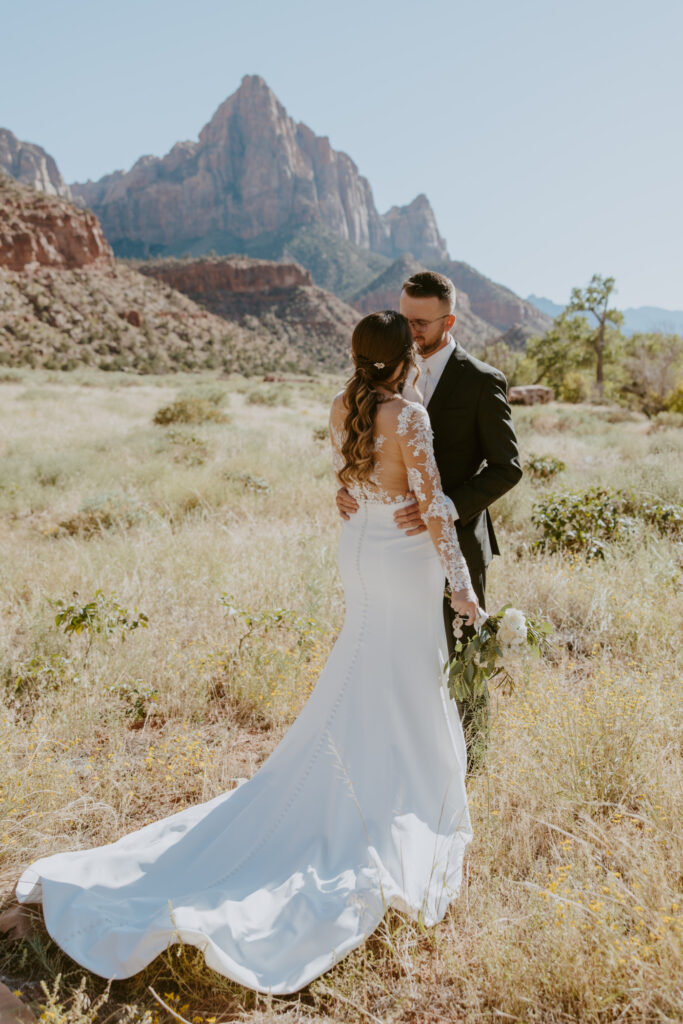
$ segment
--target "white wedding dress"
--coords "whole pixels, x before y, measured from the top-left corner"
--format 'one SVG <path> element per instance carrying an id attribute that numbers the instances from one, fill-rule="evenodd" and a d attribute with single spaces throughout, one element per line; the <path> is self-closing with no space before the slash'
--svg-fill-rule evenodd
<path id="1" fill-rule="evenodd" d="M 375 434 L 376 466 L 372 481 L 351 489 L 361 507 L 341 528 L 339 562 L 346 602 L 345 623 L 313 692 L 298 718 L 256 774 L 237 788 L 148 825 L 105 846 L 43 857 L 25 869 L 15 890 L 21 903 L 41 903 L 49 935 L 80 965 L 106 978 L 125 978 L 141 970 L 171 943 L 181 941 L 201 948 L 209 967 L 251 989 L 278 994 L 294 992 L 328 969 L 375 930 L 390 905 L 431 926 L 441 919 L 460 888 L 464 850 L 472 837 L 465 790 L 466 749 L 456 706 L 446 692 L 442 667 L 446 646 L 442 612 L 444 575 L 456 590 L 470 583 L 440 486 L 427 415 L 423 407 L 397 398 L 379 406 Z M 408 538 L 392 520 L 409 488 L 416 494 L 430 531 Z M 339 395 L 332 408 L 330 427 L 338 469 L 344 414 Z"/>

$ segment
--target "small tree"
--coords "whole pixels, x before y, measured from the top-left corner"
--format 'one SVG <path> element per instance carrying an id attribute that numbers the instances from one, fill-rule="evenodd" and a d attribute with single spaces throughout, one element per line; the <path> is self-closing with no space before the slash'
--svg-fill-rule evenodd
<path id="1" fill-rule="evenodd" d="M 618 329 L 623 324 L 623 314 L 616 309 L 609 308 L 609 300 L 615 285 L 615 279 L 611 277 L 603 278 L 595 273 L 585 289 L 573 288 L 568 306 L 565 311 L 571 319 L 573 315 L 588 313 L 595 317 L 595 323 L 591 324 L 592 329 L 589 343 L 595 355 L 596 375 L 596 383 L 600 397 L 602 397 L 604 388 L 604 359 L 609 339 L 608 324 Z"/>
<path id="2" fill-rule="evenodd" d="M 558 392 L 561 388 L 565 377 L 569 372 L 587 367 L 590 362 L 590 329 L 584 317 L 570 317 L 564 311 L 555 318 L 553 324 L 544 336 L 539 336 L 529 339 L 527 346 L 527 357 L 534 362 L 536 371 L 534 381 L 535 385 L 544 380 Z"/>
<path id="3" fill-rule="evenodd" d="M 604 278 L 595 274 L 585 289 L 573 288 L 569 304 L 555 319 L 552 326 L 545 336 L 530 339 L 527 348 L 527 356 L 535 362 L 537 369 L 536 384 L 545 379 L 556 388 L 561 388 L 565 375 L 570 371 L 595 366 L 596 383 L 600 397 L 604 394 L 604 364 L 621 340 L 621 335 L 618 329 L 623 322 L 623 316 L 618 310 L 609 308 L 609 300 L 614 287 L 614 278 Z"/>

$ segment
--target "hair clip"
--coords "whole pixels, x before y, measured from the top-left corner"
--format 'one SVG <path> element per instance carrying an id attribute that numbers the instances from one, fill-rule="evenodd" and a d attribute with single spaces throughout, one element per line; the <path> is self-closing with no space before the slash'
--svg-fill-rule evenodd
<path id="1" fill-rule="evenodd" d="M 376 362 L 373 364 L 377 369 L 381 369 L 385 368 L 386 363 L 382 362 Z"/>

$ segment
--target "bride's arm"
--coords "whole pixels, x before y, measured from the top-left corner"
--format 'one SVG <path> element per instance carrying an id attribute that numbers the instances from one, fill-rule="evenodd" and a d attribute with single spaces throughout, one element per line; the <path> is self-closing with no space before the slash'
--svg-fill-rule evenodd
<path id="1" fill-rule="evenodd" d="M 406 470 L 409 486 L 416 498 L 422 519 L 426 525 L 441 561 L 451 589 L 453 606 L 464 615 L 466 605 L 475 605 L 474 611 L 467 609 L 472 620 L 476 611 L 477 599 L 473 589 L 468 568 L 460 548 L 448 501 L 442 489 L 440 477 L 434 456 L 431 427 L 428 415 L 423 406 L 411 403 L 405 405 L 398 417 L 397 436 Z"/>

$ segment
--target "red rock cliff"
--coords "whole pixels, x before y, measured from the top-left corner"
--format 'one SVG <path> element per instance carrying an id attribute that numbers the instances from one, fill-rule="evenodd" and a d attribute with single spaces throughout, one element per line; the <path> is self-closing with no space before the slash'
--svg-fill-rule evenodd
<path id="1" fill-rule="evenodd" d="M 67 200 L 37 192 L 31 188 L 19 185 L 10 178 L 0 175 L 0 266 L 14 271 L 33 270 L 42 267 L 72 269 L 99 263 L 110 263 L 112 252 L 102 233 L 99 222 L 93 213 L 77 209 Z"/>

